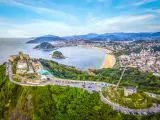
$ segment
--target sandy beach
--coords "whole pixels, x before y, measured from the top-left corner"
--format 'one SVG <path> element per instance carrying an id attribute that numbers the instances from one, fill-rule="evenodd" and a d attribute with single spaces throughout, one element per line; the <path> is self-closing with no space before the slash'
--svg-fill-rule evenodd
<path id="1" fill-rule="evenodd" d="M 116 59 L 114 55 L 113 56 L 112 51 L 104 48 L 94 47 L 89 47 L 92 48 L 99 49 L 104 51 L 108 54 L 106 54 L 102 65 L 100 68 L 100 69 L 105 68 L 111 68 L 115 65 L 116 61 Z"/>
<path id="2" fill-rule="evenodd" d="M 99 49 L 105 51 L 106 53 L 102 66 L 101 65 L 100 69 L 105 68 L 111 68 L 115 65 L 116 61 L 116 59 L 114 55 L 113 56 L 112 51 L 105 48 L 96 47 L 92 46 L 82 46 L 80 47 L 85 47 L 90 48 Z"/>
<path id="3" fill-rule="evenodd" d="M 104 61 L 101 67 L 100 68 L 100 69 L 105 68 L 111 68 L 115 65 L 116 61 L 115 56 L 111 54 L 106 54 L 105 57 Z"/>

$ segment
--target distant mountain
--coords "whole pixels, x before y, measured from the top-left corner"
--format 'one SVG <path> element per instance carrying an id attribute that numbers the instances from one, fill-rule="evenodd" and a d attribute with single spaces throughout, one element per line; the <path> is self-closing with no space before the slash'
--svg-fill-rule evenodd
<path id="1" fill-rule="evenodd" d="M 83 40 L 100 41 L 110 40 L 113 41 L 123 41 L 140 40 L 160 40 L 160 32 L 156 32 L 152 33 L 147 32 L 135 33 L 126 33 L 121 32 L 117 33 L 111 33 L 99 34 L 91 33 L 83 35 L 77 35 L 61 37 L 53 35 L 48 35 L 40 37 L 38 37 L 34 39 L 27 42 L 28 43 L 37 43 L 48 42 L 62 40 Z"/>
<path id="2" fill-rule="evenodd" d="M 153 33 L 152 36 L 160 36 L 160 32 L 155 32 L 157 33 Z"/>
<path id="3" fill-rule="evenodd" d="M 98 41 L 111 40 L 120 40 L 120 38 L 119 37 L 115 35 L 109 35 L 111 34 L 107 35 L 100 35 L 96 37 L 91 39 L 91 40 L 95 41 L 93 40 Z"/>
<path id="4" fill-rule="evenodd" d="M 124 41 L 139 40 L 160 40 L 160 32 L 155 32 L 157 33 L 108 33 L 102 34 L 98 36 L 97 37 L 92 39 L 93 40 L 104 40 L 119 41 Z"/>
<path id="5" fill-rule="evenodd" d="M 34 39 L 27 42 L 28 43 L 37 43 L 48 42 L 60 40 L 64 40 L 65 39 L 58 36 L 52 35 L 45 35 L 47 36 L 38 37 Z"/>
<path id="6" fill-rule="evenodd" d="M 96 37 L 100 34 L 90 33 L 89 34 L 83 35 L 79 35 L 69 36 L 63 37 L 64 39 L 69 40 L 76 40 L 87 39 L 91 39 Z"/>
<path id="7" fill-rule="evenodd" d="M 41 44 L 34 47 L 34 49 L 43 50 L 54 50 L 56 48 L 54 46 L 49 43 L 45 42 L 41 43 Z"/>

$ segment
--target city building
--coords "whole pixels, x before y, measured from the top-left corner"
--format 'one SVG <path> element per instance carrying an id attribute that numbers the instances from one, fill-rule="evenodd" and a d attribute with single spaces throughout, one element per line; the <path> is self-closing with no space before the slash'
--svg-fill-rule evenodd
<path id="1" fill-rule="evenodd" d="M 18 57 L 18 55 L 11 55 L 9 58 L 9 60 L 10 62 L 14 62 Z"/>
<path id="2" fill-rule="evenodd" d="M 120 58 L 120 64 L 122 67 L 125 66 L 138 68 L 140 71 L 145 72 L 151 72 L 155 75 L 159 75 L 160 73 L 160 52 L 152 52 L 149 50 L 143 50 L 139 53 L 141 54 L 137 56 L 138 55 L 129 54 L 131 55 L 122 55 L 118 58 Z"/>
<path id="3" fill-rule="evenodd" d="M 137 93 L 137 88 L 129 87 L 125 87 L 124 90 L 124 96 L 133 95 L 131 94 Z"/>
<path id="4" fill-rule="evenodd" d="M 30 58 L 28 54 L 23 54 L 23 52 L 19 52 L 19 55 L 12 55 L 9 57 L 9 61 L 12 62 L 13 62 L 17 59 L 20 58 L 20 60 L 25 60 L 23 59 L 29 60 Z"/>

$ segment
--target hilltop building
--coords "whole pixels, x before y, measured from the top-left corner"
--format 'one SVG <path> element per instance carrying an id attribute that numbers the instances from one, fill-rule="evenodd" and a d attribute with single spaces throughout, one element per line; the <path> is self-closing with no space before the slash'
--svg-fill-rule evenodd
<path id="1" fill-rule="evenodd" d="M 13 62 L 19 57 L 16 55 L 11 55 L 9 59 L 9 61 Z"/>
<path id="2" fill-rule="evenodd" d="M 137 88 L 129 87 L 125 87 L 124 90 L 124 96 L 133 95 L 131 94 L 137 93 Z"/>
<path id="3" fill-rule="evenodd" d="M 29 60 L 30 58 L 28 54 L 23 54 L 23 52 L 19 52 L 19 55 L 11 55 L 9 59 L 10 62 L 14 62 L 15 60 L 20 58 L 20 60 L 25 60 L 23 59 Z"/>
<path id="4" fill-rule="evenodd" d="M 26 60 L 19 60 L 17 64 L 17 73 L 23 73 L 27 72 L 28 68 Z"/>
<path id="5" fill-rule="evenodd" d="M 33 69 L 32 68 L 29 64 L 29 60 L 30 58 L 28 54 L 23 54 L 23 52 L 19 52 L 19 54 L 17 55 L 11 55 L 9 59 L 10 62 L 12 63 L 16 61 L 17 61 L 17 66 L 16 73 L 20 74 L 29 73 L 34 73 Z"/>
<path id="6" fill-rule="evenodd" d="M 37 71 L 38 70 L 40 69 L 40 66 L 38 62 L 37 61 L 33 61 L 32 64 L 32 66 L 36 73 Z"/>

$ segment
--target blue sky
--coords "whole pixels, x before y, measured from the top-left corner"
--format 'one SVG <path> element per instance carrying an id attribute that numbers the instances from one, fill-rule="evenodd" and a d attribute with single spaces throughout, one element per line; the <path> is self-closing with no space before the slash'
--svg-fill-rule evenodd
<path id="1" fill-rule="evenodd" d="M 62 36 L 83 34 L 90 33 L 95 33 L 118 32 L 151 32 L 160 31 L 160 0 L 0 0 L 0 37 L 29 37 L 45 35 L 50 34 Z"/>

